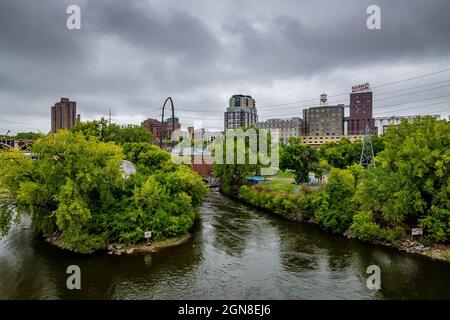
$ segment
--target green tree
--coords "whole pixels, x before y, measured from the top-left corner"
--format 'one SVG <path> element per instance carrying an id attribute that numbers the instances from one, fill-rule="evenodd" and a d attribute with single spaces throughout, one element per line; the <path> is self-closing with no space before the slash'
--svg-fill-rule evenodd
<path id="1" fill-rule="evenodd" d="M 422 226 L 430 239 L 437 241 L 447 241 L 450 234 L 450 178 L 449 174 L 450 150 L 450 124 L 445 121 L 438 121 L 431 117 L 419 117 L 411 121 L 404 120 L 400 125 L 391 127 L 383 136 L 384 150 L 375 158 L 379 168 L 368 172 L 359 185 L 355 197 L 355 201 L 362 210 L 371 214 L 374 221 L 384 228 L 390 229 L 395 228 Z"/>
<path id="2" fill-rule="evenodd" d="M 258 152 L 259 153 L 260 142 L 259 141 L 259 129 L 252 127 L 243 129 L 238 129 L 231 133 L 227 131 L 226 139 L 216 139 L 213 143 L 213 154 L 218 157 L 217 153 L 221 148 L 224 156 L 222 163 L 215 162 L 213 168 L 214 176 L 222 180 L 221 191 L 227 195 L 236 197 L 241 186 L 246 183 L 247 177 L 256 174 L 262 166 Z M 256 141 L 256 149 L 250 147 L 250 140 Z M 271 147 L 271 141 L 269 138 L 268 145 L 269 150 Z M 231 158 L 230 154 L 234 155 L 230 161 L 227 157 Z M 237 136 L 236 142 L 233 134 Z M 239 159 L 244 160 L 239 162 Z M 251 158 L 255 161 L 250 161 Z"/>
<path id="3" fill-rule="evenodd" d="M 354 187 L 356 190 L 357 186 L 364 176 L 365 172 L 366 172 L 364 167 L 359 164 L 354 164 L 352 165 L 347 167 L 347 168 L 352 174 L 354 178 Z"/>
<path id="4" fill-rule="evenodd" d="M 354 178 L 349 170 L 338 169 L 334 168 L 330 172 L 329 178 L 324 190 L 317 199 L 317 209 L 315 213 L 315 221 L 325 229 L 338 234 L 342 234 L 349 227 L 352 220 L 353 213 L 352 202 L 352 198 L 355 191 L 354 186 Z"/>
<path id="5" fill-rule="evenodd" d="M 185 166 L 167 166 L 167 153 L 162 153 L 158 147 L 143 147 L 142 151 L 130 148 L 130 157 L 136 157 L 138 164 L 145 169 L 125 179 L 120 165 L 124 155 L 121 146 L 110 143 L 101 142 L 96 138 L 87 138 L 79 132 L 60 131 L 37 140 L 31 149 L 36 158 L 32 161 L 17 151 L 0 152 L 0 231 L 2 236 L 7 233 L 12 223 L 19 221 L 21 215 L 27 214 L 31 215 L 33 227 L 46 237 L 55 236 L 59 239 L 62 246 L 81 253 L 89 253 L 105 248 L 108 242 L 118 242 L 134 243 L 143 241 L 143 230 L 154 230 L 155 239 L 181 235 L 189 231 L 198 215 L 198 210 L 206 190 L 200 177 Z"/>
<path id="6" fill-rule="evenodd" d="M 24 140 L 36 140 L 42 136 L 43 136 L 43 134 L 39 132 L 18 132 L 14 137 L 15 139 Z"/>
<path id="7" fill-rule="evenodd" d="M 101 120 L 96 120 L 88 122 L 80 122 L 71 130 L 74 132 L 80 132 L 87 136 L 95 137 L 104 142 L 113 142 L 117 144 L 146 142 L 149 143 L 152 141 L 152 134 L 146 130 L 142 126 L 136 125 L 125 125 L 121 126 L 116 124 L 109 124 L 106 119 L 102 118 Z"/>
<path id="8" fill-rule="evenodd" d="M 144 170 L 150 173 L 167 167 L 167 169 L 172 166 L 171 157 L 170 153 L 169 153 L 155 145 L 144 142 L 127 142 L 123 144 L 123 148 L 126 159 L 137 165 L 139 169 Z"/>
<path id="9" fill-rule="evenodd" d="M 338 142 L 329 142 L 322 145 L 320 149 L 320 157 L 328 162 L 332 166 L 338 168 L 344 169 L 351 165 L 359 163 L 362 149 L 362 142 L 358 140 L 352 143 L 349 139 L 344 137 Z M 383 139 L 375 135 L 371 136 L 372 144 L 375 156 L 384 149 Z"/>
<path id="10" fill-rule="evenodd" d="M 38 139 L 32 147 L 32 151 L 37 159 L 32 161 L 27 161 L 14 152 L 3 152 L 1 161 L 3 165 L 9 159 L 14 159 L 12 171 L 8 173 L 16 178 L 12 180 L 0 179 L 1 189 L 7 190 L 10 200 L 17 209 L 17 214 L 23 214 L 27 212 L 31 214 L 34 227 L 45 235 L 50 236 L 53 232 L 58 231 L 60 235 L 64 246 L 74 248 L 67 234 L 77 234 L 88 238 L 92 231 L 87 226 L 97 205 L 100 210 L 110 208 L 110 202 L 114 197 L 114 192 L 120 188 L 123 180 L 120 168 L 120 162 L 123 157 L 121 148 L 113 145 L 85 139 L 81 134 L 72 134 L 66 131 Z M 6 168 L 2 165 L 2 177 Z M 20 174 L 27 171 L 26 175 Z"/>
<path id="11" fill-rule="evenodd" d="M 326 160 L 331 166 L 338 168 L 344 169 L 354 163 L 358 163 L 360 159 L 361 149 L 361 143 L 353 143 L 347 138 L 342 138 L 339 142 L 335 143 L 336 142 L 325 143 L 320 149 L 320 154 L 321 158 Z"/>
<path id="12" fill-rule="evenodd" d="M 283 147 L 281 151 L 280 162 L 280 170 L 292 170 L 294 173 L 295 180 L 297 184 L 304 183 L 309 181 L 309 173 L 318 171 L 318 175 L 321 176 L 323 171 L 320 167 L 320 161 L 318 151 L 310 146 L 302 144 L 300 140 L 296 138 L 291 138 L 289 144 Z"/>

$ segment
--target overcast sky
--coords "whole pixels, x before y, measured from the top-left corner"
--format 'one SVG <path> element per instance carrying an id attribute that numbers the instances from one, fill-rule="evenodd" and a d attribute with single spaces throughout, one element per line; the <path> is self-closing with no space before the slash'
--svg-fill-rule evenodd
<path id="1" fill-rule="evenodd" d="M 119 123 L 138 123 L 149 117 L 159 117 L 162 104 L 167 96 L 174 98 L 176 114 L 185 128 L 199 119 L 209 129 L 223 129 L 223 115 L 230 96 L 239 93 L 252 95 L 256 100 L 259 118 L 300 116 L 303 107 L 317 105 L 321 93 L 328 92 L 330 103 L 348 103 L 352 85 L 369 82 L 374 92 L 374 116 L 439 113 L 448 118 L 450 111 L 450 0 L 415 0 L 293 1 L 235 0 L 185 1 L 27 0 L 0 0 L 0 133 L 35 130 L 50 131 L 50 107 L 63 96 L 75 101 L 83 121 L 106 116 L 112 108 L 113 121 Z M 73 3 L 81 7 L 81 30 L 67 30 L 66 25 L 66 8 Z M 368 30 L 366 8 L 374 3 L 381 8 L 381 30 Z"/>

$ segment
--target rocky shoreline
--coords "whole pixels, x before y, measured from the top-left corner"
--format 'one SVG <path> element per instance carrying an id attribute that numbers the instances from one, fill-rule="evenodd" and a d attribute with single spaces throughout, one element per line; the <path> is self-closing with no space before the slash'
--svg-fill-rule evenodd
<path id="1" fill-rule="evenodd" d="M 377 245 L 394 248 L 398 250 L 413 254 L 421 255 L 438 261 L 450 262 L 450 246 L 442 244 L 431 244 L 430 246 L 426 246 L 420 242 L 416 240 L 403 239 L 399 242 L 395 244 L 387 242 L 375 241 L 364 241 L 359 239 L 354 239 L 360 241 L 371 243 Z M 300 223 L 304 223 L 317 224 L 312 217 L 307 220 L 303 220 L 303 215 L 298 215 L 295 220 L 296 222 Z M 350 240 L 355 238 L 350 237 L 346 231 L 343 235 Z"/>
<path id="2" fill-rule="evenodd" d="M 107 250 L 107 254 L 112 255 L 136 255 L 152 253 L 157 252 L 163 249 L 177 246 L 185 243 L 192 238 L 192 234 L 188 234 L 181 237 L 168 239 L 160 241 L 140 244 L 135 245 L 113 244 L 109 244 Z"/>
<path id="3" fill-rule="evenodd" d="M 358 239 L 354 239 L 356 240 L 377 245 L 394 248 L 398 250 L 412 254 L 421 255 L 434 260 L 439 261 L 450 263 L 450 245 L 442 244 L 433 244 L 426 246 L 420 242 L 416 240 L 403 239 L 399 242 L 395 244 L 386 242 L 376 241 L 365 241 Z M 311 217 L 306 220 L 302 214 L 298 214 L 295 219 L 291 220 L 297 223 L 304 223 L 313 224 L 317 225 L 316 221 Z M 272 211 L 263 208 L 255 207 L 271 213 L 279 216 L 278 214 Z M 353 239 L 345 232 L 343 236 L 349 239 Z M 243 203 L 249 206 L 254 207 L 254 206 L 239 199 Z"/>
<path id="4" fill-rule="evenodd" d="M 117 243 L 109 244 L 107 248 L 106 253 L 110 255 L 143 255 L 151 253 L 157 252 L 163 249 L 177 246 L 183 244 L 187 242 L 193 237 L 191 233 L 180 237 L 167 239 L 159 241 L 144 243 L 133 245 L 129 245 Z M 63 246 L 60 242 L 58 237 L 46 238 L 47 242 L 56 247 L 63 250 L 74 251 Z"/>
<path id="5" fill-rule="evenodd" d="M 398 248 L 399 250 L 414 254 L 417 254 L 425 256 L 435 260 L 450 262 L 450 246 L 441 244 L 433 244 L 429 246 L 426 246 L 417 241 L 408 240 L 404 240 Z"/>

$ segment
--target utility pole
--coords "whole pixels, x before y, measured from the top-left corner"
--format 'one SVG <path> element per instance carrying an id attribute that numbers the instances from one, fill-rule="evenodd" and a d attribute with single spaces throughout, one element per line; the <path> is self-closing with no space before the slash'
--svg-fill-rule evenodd
<path id="1" fill-rule="evenodd" d="M 109 124 L 110 126 L 111 124 L 111 120 L 112 116 L 111 109 L 109 109 L 109 122 L 108 120 Z"/>
<path id="2" fill-rule="evenodd" d="M 374 155 L 372 143 L 371 138 L 371 132 L 370 127 L 366 126 L 362 143 L 362 148 L 360 160 L 360 165 L 366 168 L 374 168 L 376 167 L 374 159 Z"/>

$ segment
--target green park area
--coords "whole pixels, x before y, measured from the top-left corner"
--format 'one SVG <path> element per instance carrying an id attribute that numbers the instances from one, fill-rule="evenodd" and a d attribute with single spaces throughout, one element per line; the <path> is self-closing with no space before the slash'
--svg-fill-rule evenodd
<path id="1" fill-rule="evenodd" d="M 337 234 L 342 234 L 365 241 L 389 243 L 394 244 L 410 237 L 412 228 L 419 228 L 423 230 L 425 243 L 448 243 L 450 234 L 450 124 L 446 121 L 437 120 L 432 117 L 418 117 L 410 121 L 404 119 L 400 125 L 391 127 L 380 137 L 372 136 L 370 140 L 370 148 L 374 153 L 370 165 L 363 166 L 359 164 L 363 146 L 362 141 L 352 142 L 344 138 L 337 142 L 323 144 L 319 150 L 303 144 L 299 139 L 292 138 L 287 145 L 282 145 L 280 149 L 280 172 L 264 181 L 254 184 L 247 184 L 247 178 L 258 172 L 258 165 L 233 165 L 225 164 L 215 165 L 214 174 L 222 180 L 221 192 L 256 207 L 270 211 L 293 220 L 306 219 L 317 224 L 326 231 Z M 310 178 L 313 174 L 322 183 L 311 185 Z"/>

